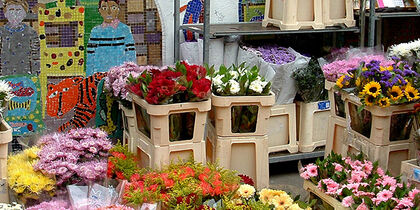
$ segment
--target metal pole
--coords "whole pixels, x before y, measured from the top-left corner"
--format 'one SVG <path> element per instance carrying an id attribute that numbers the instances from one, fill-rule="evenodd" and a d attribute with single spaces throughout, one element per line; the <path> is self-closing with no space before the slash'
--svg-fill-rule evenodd
<path id="1" fill-rule="evenodd" d="M 369 47 L 373 47 L 374 46 L 375 36 L 375 5 L 376 1 L 374 0 L 370 0 L 370 6 L 369 23 L 369 30 L 368 45 Z"/>
<path id="2" fill-rule="evenodd" d="M 359 18 L 360 24 L 359 22 L 360 32 L 360 47 L 363 48 L 365 47 L 365 43 L 366 27 L 366 0 L 361 0 L 360 4 L 359 13 Z"/>
<path id="3" fill-rule="evenodd" d="M 204 29 L 203 33 L 204 37 L 203 46 L 203 63 L 205 64 L 209 64 L 209 54 L 210 36 L 210 0 L 204 0 L 204 23 L 203 27 Z"/>
<path id="4" fill-rule="evenodd" d="M 180 58 L 180 36 L 180 0 L 174 0 L 174 62 L 178 61 Z"/>

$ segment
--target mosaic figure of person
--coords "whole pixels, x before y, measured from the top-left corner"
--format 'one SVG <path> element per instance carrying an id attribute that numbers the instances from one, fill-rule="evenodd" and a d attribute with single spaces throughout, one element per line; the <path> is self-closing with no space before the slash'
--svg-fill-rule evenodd
<path id="1" fill-rule="evenodd" d="M 28 11 L 28 3 L 24 0 L 5 0 L 3 8 L 4 15 L 8 21 L 4 26 L 0 28 L 1 46 L 1 75 L 28 74 L 40 74 L 40 53 L 39 38 L 35 30 L 22 22 L 26 16 Z"/>
<path id="2" fill-rule="evenodd" d="M 118 16 L 120 9 L 118 0 L 99 0 L 99 12 L 104 20 L 102 24 L 94 27 L 91 32 L 89 42 L 87 48 L 87 53 L 86 76 L 89 76 L 96 72 L 107 72 L 111 67 L 118 66 L 129 61 L 136 62 L 136 54 L 134 40 L 129 26 L 122 23 L 118 20 Z"/>

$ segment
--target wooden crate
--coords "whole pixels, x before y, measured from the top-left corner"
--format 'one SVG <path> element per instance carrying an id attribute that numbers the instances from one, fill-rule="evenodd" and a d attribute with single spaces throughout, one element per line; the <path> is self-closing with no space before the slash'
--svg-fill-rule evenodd
<path id="1" fill-rule="evenodd" d="M 335 90 L 334 89 L 335 83 L 327 80 L 325 80 L 325 89 L 328 90 L 328 96 L 331 106 L 331 116 L 339 117 L 340 118 L 344 120 L 345 120 L 346 116 L 345 110 L 344 107 L 344 102 L 341 97 L 341 93 L 339 91 Z M 340 111 L 339 106 L 341 106 L 343 110 Z"/>
<path id="2" fill-rule="evenodd" d="M 331 26 L 339 24 L 343 24 L 348 27 L 354 27 L 355 23 L 353 11 L 353 0 L 323 0 L 323 23 L 327 26 Z"/>
<path id="3" fill-rule="evenodd" d="M 308 103 L 298 102 L 296 103 L 299 108 L 299 131 L 298 144 L 300 152 L 311 152 L 315 150 L 316 147 L 325 146 L 327 137 L 327 129 L 325 129 L 325 123 L 328 122 L 328 118 L 330 115 L 330 109 L 328 101 L 323 101 L 319 102 Z M 322 103 L 327 105 L 324 107 L 320 107 Z"/>
<path id="4" fill-rule="evenodd" d="M 268 141 L 268 149 L 269 153 L 276 152 L 284 151 L 286 150 L 290 153 L 298 153 L 298 147 L 296 137 L 296 104 L 292 103 L 294 104 L 276 105 L 271 108 L 271 115 L 269 120 Z"/>
<path id="5" fill-rule="evenodd" d="M 401 172 L 402 178 L 408 181 L 409 183 L 414 184 L 415 184 L 416 187 L 420 189 L 420 167 L 418 164 L 417 159 L 412 159 L 410 160 L 402 161 L 401 166 Z"/>
<path id="6" fill-rule="evenodd" d="M 214 120 L 216 132 L 218 136 L 229 137 L 238 136 L 265 136 L 268 132 L 269 120 L 271 112 L 271 108 L 275 102 L 275 95 L 272 93 L 268 96 L 212 96 L 212 107 L 214 114 Z M 239 107 L 241 106 L 257 106 L 258 108 L 257 121 L 256 125 L 255 132 L 239 133 L 232 133 L 232 107 Z"/>
<path id="7" fill-rule="evenodd" d="M 223 137 L 215 135 L 215 130 L 212 125 L 208 125 L 207 152 L 207 156 L 212 156 L 212 162 L 218 162 L 220 166 L 224 168 L 238 171 L 239 174 L 244 174 L 250 176 L 255 182 L 258 189 L 269 187 L 269 174 L 268 151 L 268 135 L 262 136 L 236 137 Z M 208 149 L 210 144 L 212 149 Z"/>
<path id="8" fill-rule="evenodd" d="M 377 106 L 366 106 L 362 112 L 357 112 L 357 107 L 362 105 L 359 98 L 353 94 L 343 93 L 343 97 L 345 101 L 345 107 L 347 115 L 346 119 L 349 126 L 349 132 L 352 133 L 360 138 L 370 142 L 373 144 L 378 146 L 396 144 L 410 143 L 414 141 L 414 134 L 411 123 L 411 127 L 407 126 L 407 130 L 406 135 L 394 136 L 391 133 L 393 129 L 395 133 L 403 130 L 394 128 L 391 128 L 391 121 L 394 120 L 396 125 L 400 124 L 400 125 L 404 124 L 398 117 L 406 114 L 409 115 L 414 109 L 414 104 L 410 104 L 394 105 L 384 108 Z M 357 119 L 359 115 L 366 115 L 361 117 L 364 121 Z M 371 118 L 371 126 L 369 126 L 370 122 Z M 410 122 L 408 119 L 406 122 Z M 411 122 L 414 121 L 412 118 Z"/>
<path id="9" fill-rule="evenodd" d="M 204 142 L 205 129 L 208 111 L 211 109 L 211 99 L 205 101 L 199 102 L 178 103 L 165 105 L 153 105 L 149 104 L 144 100 L 135 95 L 130 93 L 133 99 L 133 107 L 135 114 L 136 133 L 139 133 L 144 135 L 147 141 L 157 146 L 165 146 L 178 144 L 193 143 L 191 142 L 199 143 Z M 173 114 L 179 114 L 182 113 L 194 113 L 193 124 L 193 131 L 191 139 L 185 140 L 170 141 L 169 130 L 169 116 Z M 144 126 L 148 126 L 149 132 L 144 131 Z M 184 128 L 185 124 L 180 125 Z"/>
<path id="10" fill-rule="evenodd" d="M 342 154 L 342 145 L 345 137 L 346 127 L 346 120 L 339 117 L 331 116 L 330 115 L 328 122 L 328 128 L 327 139 L 326 143 L 325 156 L 323 157 L 326 157 L 333 151 L 338 154 Z"/>
<path id="11" fill-rule="evenodd" d="M 149 167 L 155 169 L 161 169 L 163 166 L 168 165 L 172 162 L 183 161 L 189 160 L 191 157 L 197 162 L 206 163 L 206 154 L 205 141 L 197 142 L 182 142 L 178 144 L 173 144 L 164 146 L 160 146 L 152 144 L 144 134 L 137 132 L 135 137 L 131 138 L 132 152 L 137 156 L 139 163 L 138 162 L 139 167 L 145 168 Z"/>
<path id="12" fill-rule="evenodd" d="M 264 28 L 271 24 L 283 30 L 298 30 L 303 28 L 324 29 L 325 25 L 323 24 L 322 11 L 322 0 L 266 0 L 265 7 L 265 12 L 264 19 L 262 23 Z"/>
<path id="13" fill-rule="evenodd" d="M 305 180 L 303 186 L 304 189 L 309 192 L 311 197 L 315 197 L 315 196 L 320 199 L 325 203 L 326 203 L 332 207 L 332 209 L 337 210 L 350 210 L 350 208 L 344 207 L 339 201 L 332 197 L 326 194 L 319 189 L 312 182 Z"/>
<path id="14" fill-rule="evenodd" d="M 5 203 L 9 203 L 9 197 L 7 183 L 7 167 L 8 147 L 8 143 L 12 141 L 13 137 L 12 138 L 12 133 L 13 129 L 11 127 L 4 119 L 0 119 L 0 185 L 0 202 Z"/>
<path id="15" fill-rule="evenodd" d="M 359 154 L 361 151 L 372 162 L 379 161 L 379 166 L 385 170 L 389 170 L 393 176 L 397 176 L 400 174 L 401 164 L 402 161 L 409 160 L 415 158 L 416 152 L 415 144 L 414 142 L 386 145 L 379 146 L 372 143 L 363 138 L 360 138 L 360 136 L 350 132 L 345 132 L 345 137 L 341 154 L 346 157 L 348 153 L 353 154 Z"/>
<path id="16" fill-rule="evenodd" d="M 129 149 L 131 148 L 131 145 L 127 144 L 131 141 L 128 140 L 131 139 L 132 133 L 133 135 L 136 131 L 136 125 L 135 114 L 134 110 L 124 106 L 120 103 L 120 105 L 119 106 L 122 113 L 123 125 L 124 130 L 123 133 L 123 139 L 122 144 L 124 145 L 128 145 Z"/>

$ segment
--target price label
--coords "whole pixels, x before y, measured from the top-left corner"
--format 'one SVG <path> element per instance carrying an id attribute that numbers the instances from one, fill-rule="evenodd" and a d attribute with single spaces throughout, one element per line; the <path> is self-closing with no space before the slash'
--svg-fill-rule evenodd
<path id="1" fill-rule="evenodd" d="M 416 181 L 420 182 L 420 169 L 413 169 L 413 179 Z"/>
<path id="2" fill-rule="evenodd" d="M 322 102 L 318 102 L 318 110 L 326 110 L 330 109 L 330 101 L 320 101 Z"/>

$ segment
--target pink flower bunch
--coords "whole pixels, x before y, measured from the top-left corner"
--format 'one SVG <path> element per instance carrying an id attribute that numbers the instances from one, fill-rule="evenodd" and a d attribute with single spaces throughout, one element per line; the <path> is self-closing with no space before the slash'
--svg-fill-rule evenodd
<path id="1" fill-rule="evenodd" d="M 35 170 L 41 171 L 45 174 L 55 176 L 58 187 L 70 183 L 72 184 L 82 182 L 82 181 L 97 180 L 106 177 L 108 151 L 113 147 L 105 132 L 99 129 L 84 128 L 79 129 L 70 130 L 69 133 L 56 133 L 52 135 L 48 135 L 41 138 L 40 144 L 41 150 L 38 154 L 39 160 L 34 166 Z"/>
<path id="2" fill-rule="evenodd" d="M 72 209 L 70 203 L 66 201 L 62 200 L 51 200 L 53 201 L 43 202 L 37 205 L 27 208 L 27 210 L 43 210 L 47 209 L 62 210 L 70 210 Z"/>
<path id="3" fill-rule="evenodd" d="M 159 69 L 158 67 L 150 66 L 139 66 L 136 64 L 132 62 L 127 62 L 120 66 L 112 67 L 109 71 L 107 77 L 105 77 L 104 87 L 114 95 L 112 96 L 126 100 L 130 100 L 131 99 L 127 99 L 128 94 L 128 90 L 125 88 L 127 84 L 127 78 L 131 75 L 136 78 L 144 71 L 147 70 L 155 69 Z"/>
<path id="4" fill-rule="evenodd" d="M 363 159 L 363 155 L 351 158 L 349 157 L 343 158 L 339 155 L 332 153 L 322 161 L 317 160 L 316 164 L 310 164 L 301 170 L 301 177 L 314 183 L 320 190 L 333 197 L 341 201 L 343 206 L 348 207 L 357 207 L 357 209 L 382 209 L 386 207 L 390 207 L 390 209 L 409 209 L 416 206 L 420 206 L 420 191 L 412 186 L 407 186 L 402 183 L 400 179 L 391 176 L 375 164 L 369 161 Z"/>
<path id="5" fill-rule="evenodd" d="M 360 66 L 361 62 L 369 63 L 373 60 L 376 60 L 380 62 L 382 66 L 386 67 L 388 66 L 392 66 L 394 63 L 394 61 L 388 59 L 382 55 L 366 55 L 368 56 L 358 57 L 354 57 L 349 59 L 343 60 L 337 60 L 331 63 L 322 66 L 322 69 L 324 73 L 325 78 L 329 81 L 336 82 L 337 79 L 343 75 L 347 73 L 347 71 L 356 68 Z"/>

